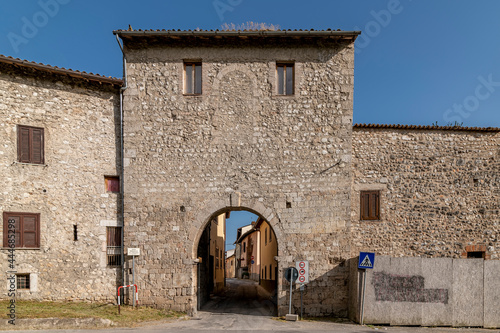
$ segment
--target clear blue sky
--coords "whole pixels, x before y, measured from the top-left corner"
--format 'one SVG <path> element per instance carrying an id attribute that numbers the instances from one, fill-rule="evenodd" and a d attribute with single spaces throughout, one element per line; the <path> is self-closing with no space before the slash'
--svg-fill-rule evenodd
<path id="1" fill-rule="evenodd" d="M 281 0 L 277 1 L 249 0 L 131 1 L 73 0 L 13 0 L 0 2 L 0 54 L 11 56 L 56 66 L 121 77 L 121 56 L 112 30 L 126 29 L 130 23 L 134 29 L 217 29 L 225 22 L 238 24 L 249 21 L 272 23 L 286 29 L 324 29 L 361 30 L 362 34 L 356 42 L 354 101 L 354 123 L 392 123 L 429 125 L 437 121 L 441 125 L 457 121 L 467 126 L 500 126 L 500 0 L 467 1 L 463 0 L 349 0 L 337 1 L 331 0 L 313 1 Z"/>

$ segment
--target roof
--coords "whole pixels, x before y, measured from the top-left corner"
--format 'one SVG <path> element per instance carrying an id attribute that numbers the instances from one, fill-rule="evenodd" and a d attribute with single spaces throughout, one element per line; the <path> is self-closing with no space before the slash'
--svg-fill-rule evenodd
<path id="1" fill-rule="evenodd" d="M 253 227 L 244 233 L 239 237 L 238 238 L 235 242 L 234 244 L 242 243 L 241 242 L 241 241 L 251 234 L 257 231 L 258 230 Z"/>
<path id="2" fill-rule="evenodd" d="M 500 132 L 500 128 L 496 127 L 474 127 L 452 126 L 447 126 L 425 125 L 411 125 L 389 124 L 354 124 L 353 127 L 355 129 L 389 129 L 422 130 L 436 130 L 459 131 L 484 132 Z"/>
<path id="3" fill-rule="evenodd" d="M 117 86 L 121 86 L 124 82 L 120 79 L 112 77 L 108 77 L 97 74 L 81 71 L 57 67 L 58 66 L 52 66 L 41 63 L 38 63 L 11 57 L 9 56 L 0 55 L 0 63 L 12 65 L 23 68 L 28 68 L 48 73 L 52 73 L 56 74 L 65 75 L 71 77 L 105 84 L 109 84 Z"/>
<path id="4" fill-rule="evenodd" d="M 188 37 L 193 38 L 205 39 L 212 38 L 229 38 L 248 39 L 267 38 L 271 37 L 288 38 L 296 39 L 301 38 L 327 39 L 339 41 L 346 41 L 353 42 L 357 36 L 361 34 L 361 31 L 345 31 L 328 29 L 326 30 L 301 30 L 250 30 L 164 30 L 166 29 L 158 30 L 117 30 L 113 31 L 114 34 L 119 35 L 122 39 L 126 38 L 143 37 L 161 37 L 175 39 L 179 39 Z"/>

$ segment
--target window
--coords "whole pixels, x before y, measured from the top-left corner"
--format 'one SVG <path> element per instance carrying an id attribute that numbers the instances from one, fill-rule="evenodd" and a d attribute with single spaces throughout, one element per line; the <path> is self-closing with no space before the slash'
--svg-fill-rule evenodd
<path id="1" fill-rule="evenodd" d="M 267 228 L 265 228 L 265 234 L 264 238 L 265 242 L 265 245 L 267 245 Z"/>
<path id="2" fill-rule="evenodd" d="M 3 217 L 3 223 L 4 247 L 8 247 L 8 242 L 9 238 L 8 234 L 14 234 L 16 248 L 40 248 L 40 214 L 32 213 L 20 213 L 4 212 Z"/>
<path id="3" fill-rule="evenodd" d="M 277 83 L 278 95 L 294 95 L 294 63 L 276 63 L 277 71 Z"/>
<path id="4" fill-rule="evenodd" d="M 360 201 L 360 220 L 380 220 L 380 191 L 361 191 L 360 196 L 361 194 Z"/>
<path id="5" fill-rule="evenodd" d="M 106 192 L 119 193 L 120 191 L 120 181 L 118 176 L 105 176 L 105 186 Z"/>
<path id="6" fill-rule="evenodd" d="M 28 274 L 16 274 L 16 288 L 19 289 L 30 289 L 30 275 Z"/>
<path id="7" fill-rule="evenodd" d="M 121 227 L 107 227 L 107 266 L 121 266 Z"/>
<path id="8" fill-rule="evenodd" d="M 187 94 L 193 94 L 193 95 L 202 93 L 202 79 L 201 62 L 184 62 L 184 93 Z"/>
<path id="9" fill-rule="evenodd" d="M 246 250 L 246 242 L 244 242 L 243 245 L 243 251 L 245 254 Z"/>
<path id="10" fill-rule="evenodd" d="M 269 235 L 269 243 L 273 242 L 272 241 L 272 236 L 273 232 L 271 228 L 270 230 Z"/>
<path id="11" fill-rule="evenodd" d="M 18 161 L 22 163 L 44 164 L 44 129 L 40 128 L 25 126 L 18 125 L 17 129 L 18 141 Z"/>
<path id="12" fill-rule="evenodd" d="M 267 266 L 265 266 L 264 269 L 264 279 L 267 279 Z"/>
<path id="13" fill-rule="evenodd" d="M 269 268 L 270 275 L 269 279 L 272 280 L 272 266 L 270 263 Z"/>

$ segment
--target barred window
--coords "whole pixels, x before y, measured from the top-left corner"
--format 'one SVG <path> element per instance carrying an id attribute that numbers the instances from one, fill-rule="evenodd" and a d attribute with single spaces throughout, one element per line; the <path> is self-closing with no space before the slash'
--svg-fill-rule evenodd
<path id="1" fill-rule="evenodd" d="M 107 227 L 107 266 L 121 266 L 121 227 Z"/>

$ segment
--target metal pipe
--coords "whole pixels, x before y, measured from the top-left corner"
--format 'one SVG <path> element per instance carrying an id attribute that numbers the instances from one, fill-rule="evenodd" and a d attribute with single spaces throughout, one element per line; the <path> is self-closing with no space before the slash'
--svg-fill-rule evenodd
<path id="1" fill-rule="evenodd" d="M 123 121 L 123 92 L 128 88 L 127 83 L 127 76 L 126 59 L 123 47 L 119 40 L 119 36 L 116 34 L 116 39 L 122 53 L 123 73 L 123 85 L 120 89 L 119 102 L 120 100 L 120 161 L 120 201 L 121 205 L 120 211 L 122 228 L 121 229 L 121 257 L 122 279 L 122 285 L 125 285 L 124 248 L 124 230 L 125 226 L 124 221 L 124 154 Z"/>

